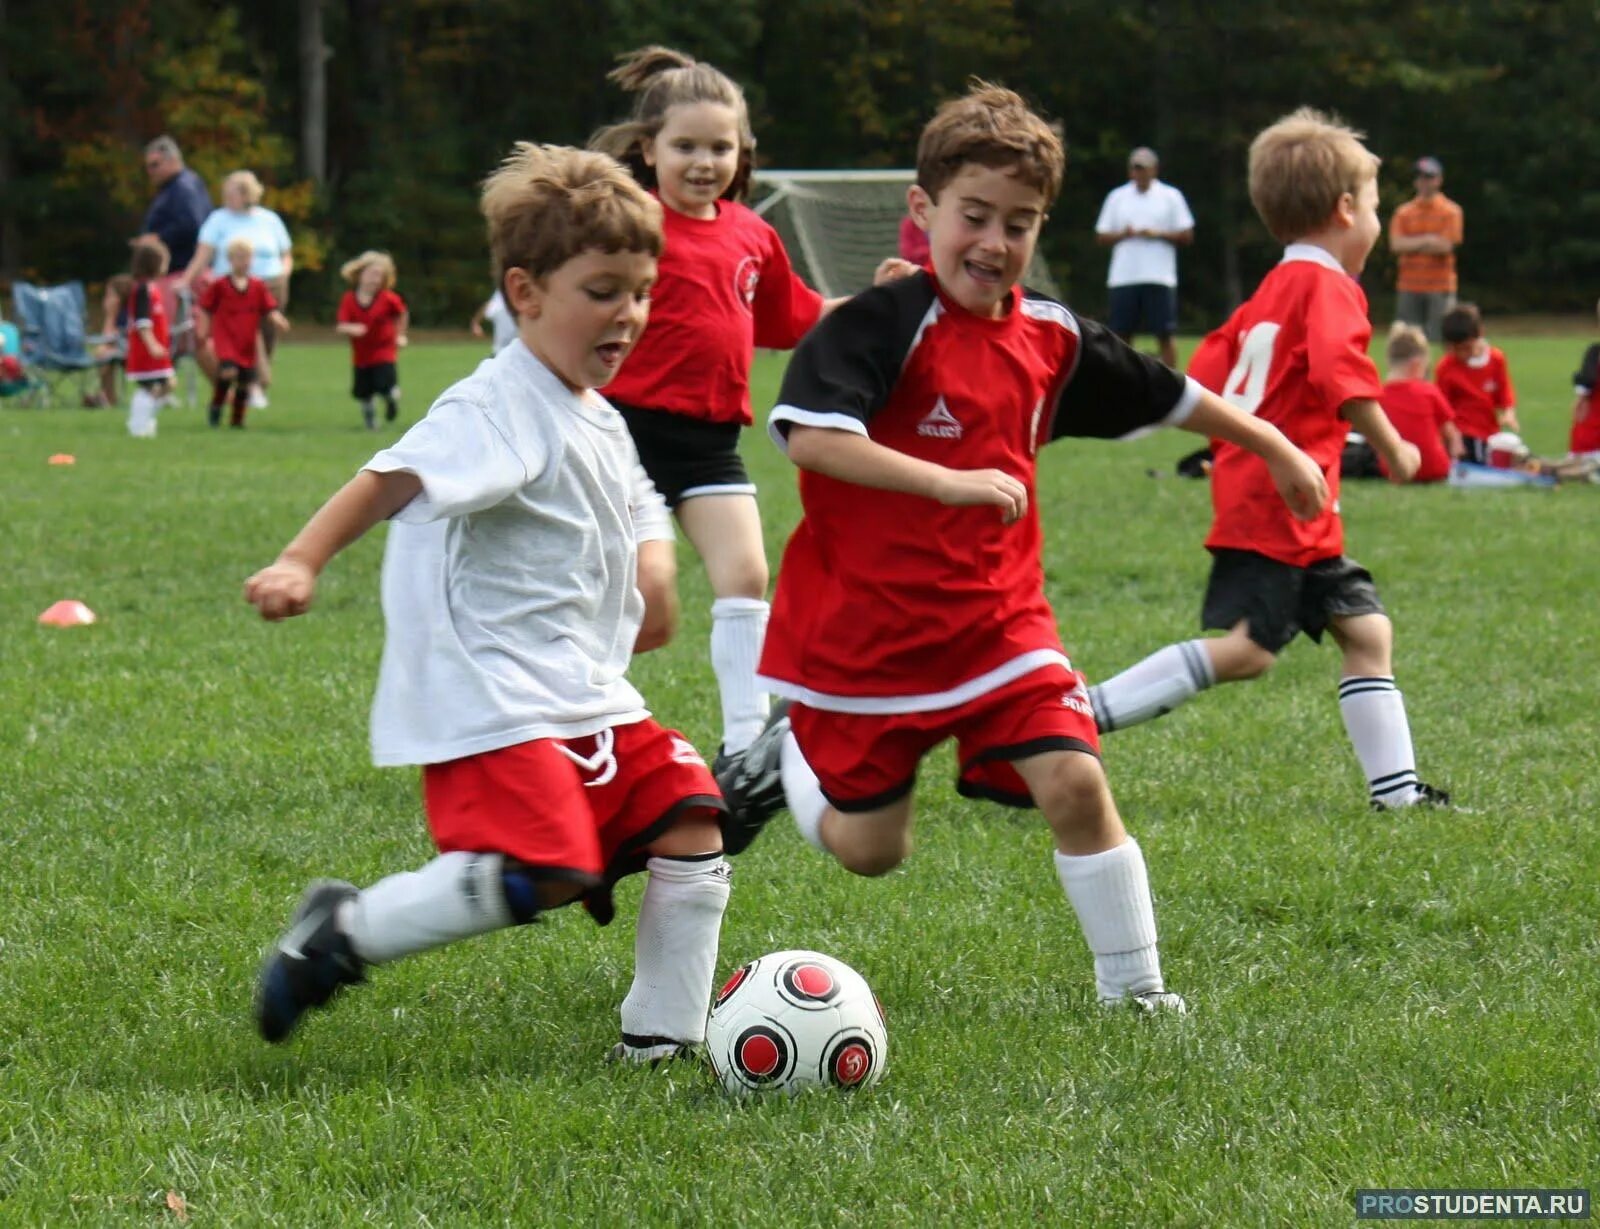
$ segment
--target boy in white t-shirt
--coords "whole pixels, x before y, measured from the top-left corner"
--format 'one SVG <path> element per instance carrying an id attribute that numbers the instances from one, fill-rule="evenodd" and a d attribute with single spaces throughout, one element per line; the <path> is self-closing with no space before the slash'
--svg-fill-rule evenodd
<path id="1" fill-rule="evenodd" d="M 470 330 L 474 337 L 482 338 L 485 334 L 484 328 L 485 322 L 490 326 L 491 352 L 497 354 L 518 337 L 518 323 L 515 315 L 509 307 L 502 292 L 498 288 L 491 297 L 477 309 L 470 322 Z"/>
<path id="2" fill-rule="evenodd" d="M 269 1042 L 286 1038 L 304 1012 L 364 977 L 367 966 L 535 918 L 579 898 L 602 925 L 612 914 L 610 887 L 623 875 L 650 870 L 640 906 L 634 983 L 622 1005 L 622 1040 L 611 1056 L 638 1063 L 673 1057 L 702 1042 L 721 921 L 729 890 L 718 827 L 724 803 L 707 766 L 684 737 L 655 723 L 624 674 L 632 654 L 664 640 L 639 590 L 640 556 L 672 552 L 670 517 L 642 469 L 621 416 L 593 390 L 609 381 L 644 328 L 661 240 L 660 208 L 615 161 L 598 153 L 522 143 L 485 185 L 481 202 L 503 291 L 518 317 L 520 339 L 443 394 L 424 418 L 328 501 L 273 564 L 247 581 L 246 596 L 268 620 L 303 614 L 328 559 L 382 519 L 391 518 L 382 583 L 386 638 L 372 717 L 374 762 L 421 765 L 428 823 L 440 855 L 419 870 L 391 876 L 366 889 L 322 879 L 307 888 L 291 925 L 263 964 L 255 1005 L 258 1028 Z"/>

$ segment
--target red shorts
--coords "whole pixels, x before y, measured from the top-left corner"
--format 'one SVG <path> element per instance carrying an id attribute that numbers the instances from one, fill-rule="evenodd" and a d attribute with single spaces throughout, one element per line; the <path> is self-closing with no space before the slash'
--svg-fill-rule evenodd
<path id="1" fill-rule="evenodd" d="M 439 851 L 497 852 L 589 885 L 607 883 L 644 868 L 644 848 L 690 808 L 720 813 L 725 809 L 713 775 L 696 750 L 682 735 L 648 719 L 583 738 L 534 740 L 423 768 L 425 812 Z"/>
<path id="2" fill-rule="evenodd" d="M 817 710 L 797 702 L 790 709 L 791 729 L 804 756 L 816 773 L 827 801 L 843 813 L 876 810 L 900 799 L 913 789 L 918 763 L 929 750 L 949 737 L 957 738 L 959 762 L 958 793 L 1021 807 L 1034 806 L 1030 792 L 1011 761 L 1050 751 L 1073 750 L 1099 756 L 1098 733 L 1083 676 L 1063 665 L 1052 665 L 1032 672 L 1013 682 L 960 706 L 921 713 L 866 715 Z"/>

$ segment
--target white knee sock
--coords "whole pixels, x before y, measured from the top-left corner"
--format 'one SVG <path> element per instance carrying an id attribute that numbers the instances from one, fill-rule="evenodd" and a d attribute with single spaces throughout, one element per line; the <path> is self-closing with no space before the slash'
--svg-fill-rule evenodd
<path id="1" fill-rule="evenodd" d="M 1097 991 L 1102 1001 L 1117 1000 L 1127 995 L 1164 990 L 1160 968 L 1155 920 L 1146 867 L 1138 843 L 1130 836 L 1122 845 L 1099 853 L 1077 856 L 1054 853 L 1058 877 L 1075 912 L 1094 958 Z"/>
<path id="2" fill-rule="evenodd" d="M 148 438 L 156 435 L 156 414 L 158 406 L 157 399 L 141 388 L 136 388 L 131 396 L 128 420 L 128 429 L 131 436 L 138 438 Z"/>
<path id="3" fill-rule="evenodd" d="M 787 803 L 797 828 L 806 841 L 817 848 L 827 851 L 820 832 L 820 824 L 829 804 L 820 788 L 818 777 L 806 761 L 794 735 L 791 731 L 786 735 L 781 753 L 780 772 Z"/>
<path id="4" fill-rule="evenodd" d="M 1403 699 L 1391 676 L 1353 676 L 1344 678 L 1339 682 L 1339 705 L 1346 730 L 1369 783 L 1371 798 L 1391 807 L 1408 805 L 1418 799 L 1418 782 L 1412 741 Z"/>
<path id="5" fill-rule="evenodd" d="M 730 893 L 730 869 L 721 855 L 698 859 L 651 857 L 647 864 L 649 876 L 640 904 L 635 945 L 636 974 L 620 1009 L 623 1040 L 634 1046 L 646 1045 L 651 1038 L 698 1044 L 704 1040 L 722 919 Z"/>
<path id="6" fill-rule="evenodd" d="M 503 855 L 493 853 L 450 852 L 442 855 L 418 870 L 390 876 L 365 889 L 343 907 L 340 921 L 358 955 L 365 961 L 379 963 L 509 926 L 513 919 L 505 899 L 502 878 Z"/>
<path id="7" fill-rule="evenodd" d="M 1215 683 L 1214 669 L 1204 639 L 1168 645 L 1100 685 L 1089 688 L 1099 730 L 1107 732 L 1143 722 L 1171 711 Z"/>
<path id="8" fill-rule="evenodd" d="M 713 601 L 710 656 L 720 691 L 724 725 L 723 750 L 732 755 L 747 748 L 762 728 L 768 715 L 768 696 L 758 688 L 755 679 L 769 613 L 769 604 L 759 599 L 728 597 Z"/>

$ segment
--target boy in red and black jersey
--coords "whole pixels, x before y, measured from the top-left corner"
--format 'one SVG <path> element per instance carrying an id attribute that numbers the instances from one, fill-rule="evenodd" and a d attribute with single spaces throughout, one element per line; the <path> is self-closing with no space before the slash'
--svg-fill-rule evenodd
<path id="1" fill-rule="evenodd" d="M 1042 809 L 1056 836 L 1055 868 L 1093 952 L 1099 997 L 1152 1011 L 1185 1009 L 1162 982 L 1147 875 L 1139 846 L 1127 836 L 1107 786 L 1086 687 L 1065 654 L 1043 587 L 1040 520 L 1034 502 L 1036 453 L 1042 445 L 1066 436 L 1124 437 L 1166 423 L 1233 441 L 1264 456 L 1285 496 L 1306 516 L 1318 513 L 1327 492 L 1315 466 L 1272 427 L 1241 412 L 1052 300 L 1024 293 L 1017 284 L 1060 183 L 1065 155 L 1054 131 L 1009 90 L 983 85 L 940 109 L 923 133 L 909 209 L 931 240 L 931 270 L 858 294 L 817 326 L 796 350 L 770 425 L 800 470 L 804 518 L 784 552 L 760 679 L 792 703 L 722 780 L 732 808 L 724 844 L 736 852 L 784 799 L 804 836 L 857 874 L 882 875 L 906 857 L 912 814 L 911 793 L 920 759 L 947 737 L 959 740 L 961 793 Z"/>
<path id="2" fill-rule="evenodd" d="M 358 401 L 366 428 L 377 429 L 374 398 L 383 397 L 386 423 L 397 419 L 400 393 L 397 375 L 397 350 L 407 344 L 408 306 L 393 288 L 397 278 L 394 262 L 386 252 L 368 251 L 343 265 L 340 274 L 352 287 L 342 298 L 337 311 L 336 330 L 350 338 L 354 371 L 352 396 Z"/>
<path id="3" fill-rule="evenodd" d="M 168 251 L 160 239 L 148 238 L 136 242 L 132 248 L 130 271 L 133 281 L 129 302 L 128 348 L 125 363 L 126 374 L 135 387 L 130 402 L 128 425 L 130 434 L 136 438 L 154 438 L 157 430 L 156 417 L 169 395 L 174 373 L 171 350 L 170 328 L 161 294 L 154 283 L 167 271 Z"/>
<path id="4" fill-rule="evenodd" d="M 1392 481 L 1409 482 L 1419 466 L 1418 448 L 1399 437 L 1377 402 L 1384 389 L 1368 352 L 1371 328 L 1364 294 L 1355 280 L 1379 234 L 1375 159 L 1357 133 L 1305 108 L 1259 133 L 1250 151 L 1250 195 L 1267 228 L 1287 246 L 1282 260 L 1224 326 L 1208 336 L 1191 361 L 1190 376 L 1239 407 L 1280 429 L 1320 465 L 1332 497 L 1319 517 L 1297 522 L 1280 507 L 1268 469 L 1232 443 L 1218 443 L 1211 475 L 1215 519 L 1206 544 L 1214 560 L 1202 612 L 1202 627 L 1227 634 L 1169 646 L 1094 689 L 1091 694 L 1102 732 L 1163 715 L 1214 683 L 1258 677 L 1301 630 L 1316 641 L 1328 630 L 1343 652 L 1339 697 L 1342 715 L 1377 809 L 1449 801 L 1445 794 L 1418 781 L 1405 705 L 1392 676 L 1392 630 L 1369 572 L 1345 556 L 1338 497 L 1340 455 L 1352 425 L 1372 444 Z"/>
<path id="5" fill-rule="evenodd" d="M 209 339 L 218 360 L 213 395 L 208 411 L 208 423 L 213 427 L 220 426 L 222 407 L 232 393 L 231 428 L 243 428 L 251 387 L 257 377 L 255 365 L 262 320 L 270 320 L 281 332 L 288 332 L 289 324 L 264 281 L 249 274 L 254 252 L 251 241 L 241 236 L 228 243 L 226 253 L 230 267 L 229 276 L 211 281 L 197 300 L 197 340 L 203 344 Z"/>

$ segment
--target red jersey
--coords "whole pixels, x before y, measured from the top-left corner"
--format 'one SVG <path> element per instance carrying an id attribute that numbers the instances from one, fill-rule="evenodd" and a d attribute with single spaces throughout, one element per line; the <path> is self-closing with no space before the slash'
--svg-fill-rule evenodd
<path id="1" fill-rule="evenodd" d="M 363 305 L 354 290 L 345 292 L 338 309 L 337 318 L 338 323 L 359 323 L 368 326 L 365 335 L 351 338 L 353 365 L 358 368 L 397 362 L 398 321 L 407 311 L 405 302 L 394 290 L 380 290 L 369 304 Z"/>
<path id="2" fill-rule="evenodd" d="M 1436 366 L 1435 381 L 1454 411 L 1458 427 L 1464 436 L 1484 440 L 1500 431 L 1495 411 L 1515 406 L 1515 396 L 1503 351 L 1486 344 L 1483 352 L 1464 362 L 1451 353 L 1443 355 Z"/>
<path id="3" fill-rule="evenodd" d="M 1575 393 L 1581 400 L 1577 407 L 1570 437 L 1569 450 L 1574 453 L 1600 452 L 1600 405 L 1596 401 L 1595 392 L 1600 386 L 1600 344 L 1589 346 L 1574 378 Z"/>
<path id="4" fill-rule="evenodd" d="M 949 507 L 924 497 L 855 485 L 805 470 L 799 483 L 804 514 L 783 555 L 759 671 L 767 688 L 822 710 L 877 714 L 931 711 L 966 703 L 1041 667 L 1068 662 L 1044 590 L 1040 516 L 1034 494 L 1036 454 L 1041 445 L 1065 436 L 1121 437 L 1187 414 L 1200 393 L 1180 376 L 1053 300 L 1013 289 L 1007 314 L 996 319 L 972 315 L 941 294 L 927 271 L 865 291 L 839 307 L 804 338 L 789 365 L 769 427 L 781 447 L 793 424 L 849 431 L 911 456 L 959 469 L 998 468 L 1020 479 L 1031 493 L 1025 518 L 1004 526 L 995 507 Z"/>
<path id="5" fill-rule="evenodd" d="M 608 399 L 636 407 L 666 411 L 712 422 L 751 423 L 749 381 L 755 348 L 791 349 L 819 319 L 823 299 L 795 274 L 778 233 L 756 213 L 739 203 L 723 200 L 716 219 L 693 219 L 671 208 L 663 208 L 664 247 L 646 330 L 604 393 Z"/>
<path id="6" fill-rule="evenodd" d="M 1339 410 L 1347 400 L 1380 398 L 1383 386 L 1368 352 L 1371 330 L 1364 291 L 1328 252 L 1313 245 L 1293 244 L 1248 300 L 1196 350 L 1189 367 L 1190 376 L 1239 407 L 1272 423 L 1321 467 L 1330 495 L 1324 511 L 1312 521 L 1297 521 L 1278 493 L 1264 460 L 1233 444 L 1214 440 L 1211 477 L 1214 518 L 1206 547 L 1247 550 L 1299 568 L 1343 554 L 1343 533 L 1338 501 L 1341 454 L 1349 429 Z"/>
<path id="7" fill-rule="evenodd" d="M 162 296 L 152 280 L 136 280 L 132 291 L 125 370 L 128 377 L 136 381 L 146 381 L 173 377 L 173 369 L 169 323 Z M 141 330 L 147 326 L 164 351 L 161 355 L 153 355 L 145 344 Z"/>
<path id="8" fill-rule="evenodd" d="M 230 275 L 211 281 L 200 296 L 196 305 L 210 316 L 212 342 L 218 361 L 254 368 L 257 357 L 257 340 L 262 318 L 278 308 L 277 302 L 261 279 L 249 276 L 243 288 L 238 287 Z"/>
<path id="9" fill-rule="evenodd" d="M 1421 456 L 1420 464 L 1412 482 L 1440 482 L 1448 476 L 1451 464 L 1440 429 L 1455 419 L 1450 406 L 1436 386 L 1425 380 L 1391 380 L 1384 384 L 1380 400 L 1381 407 L 1401 438 L 1415 445 Z M 1388 469 L 1380 457 L 1379 466 L 1387 477 Z"/>

